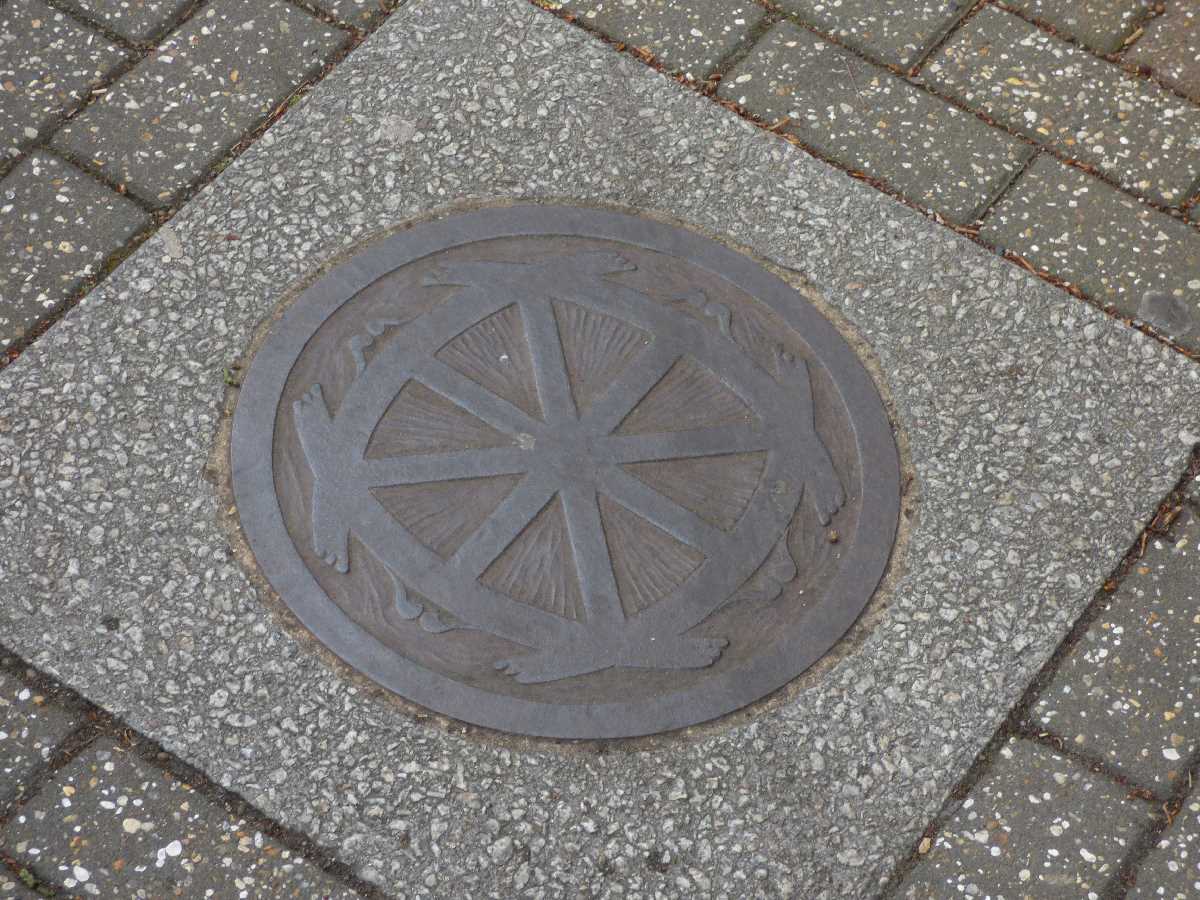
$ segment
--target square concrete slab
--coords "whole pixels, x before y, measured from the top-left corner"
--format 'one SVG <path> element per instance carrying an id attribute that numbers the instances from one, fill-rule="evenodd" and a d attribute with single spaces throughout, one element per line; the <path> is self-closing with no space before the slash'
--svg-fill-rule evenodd
<path id="1" fill-rule="evenodd" d="M 37 139 L 42 129 L 79 105 L 90 90 L 127 57 L 125 52 L 100 35 L 92 32 L 60 11 L 37 0 L 14 0 L 0 8 L 0 148 L 6 156 L 13 156 Z"/>
<path id="2" fill-rule="evenodd" d="M 144 42 L 157 38 L 172 25 L 189 5 L 193 5 L 191 0 L 72 0 L 77 9 L 131 41 Z"/>
<path id="3" fill-rule="evenodd" d="M 73 313 L 0 374 L 0 454 L 13 461 L 0 478 L 9 506 L 0 522 L 0 558 L 10 599 L 0 606 L 0 638 L 289 826 L 303 831 L 390 891 L 447 896 L 715 891 L 823 898 L 870 895 L 908 849 L 1179 475 L 1200 430 L 1200 369 L 1178 354 L 894 202 L 523 0 L 416 1 L 400 9 L 311 94 L 171 221 L 174 240 L 153 237 Z M 688 732 L 619 745 L 557 744 L 485 733 L 415 711 L 332 663 L 246 572 L 231 540 L 217 442 L 226 404 L 225 373 L 296 281 L 363 239 L 455 205 L 512 201 L 613 205 L 684 222 L 763 256 L 862 339 L 907 449 L 906 534 L 883 602 L 820 669 L 760 707 Z M 138 625 L 110 633 L 99 622 L 113 614 Z"/>
<path id="4" fill-rule="evenodd" d="M 7 849 L 45 881 L 76 895 L 111 897 L 226 896 L 265 898 L 351 898 L 359 895 L 180 781 L 140 759 L 132 749 L 106 739 L 96 742 L 54 775 L 53 779 L 10 820 L 0 838 Z"/>
<path id="5" fill-rule="evenodd" d="M 1081 43 L 1100 53 L 1111 53 L 1117 51 L 1128 36 L 1133 33 L 1139 20 L 1147 16 L 1147 6 L 1140 0 L 1006 0 L 1006 4 L 1054 27 L 1059 34 L 1076 39 Z"/>
<path id="6" fill-rule="evenodd" d="M 720 82 L 719 96 L 735 102 L 801 140 L 833 160 L 884 181 L 911 200 L 935 210 L 956 223 L 974 220 L 1033 152 L 1031 147 L 882 69 L 789 23 L 780 23 Z"/>
<path id="7" fill-rule="evenodd" d="M 1145 24 L 1145 31 L 1123 56 L 1124 60 L 1148 67 L 1159 77 L 1194 100 L 1200 102 L 1200 9 L 1183 2 L 1173 2 L 1166 5 L 1164 13 Z"/>
<path id="8" fill-rule="evenodd" d="M 568 0 L 561 7 L 577 15 L 579 21 L 615 40 L 647 49 L 671 72 L 682 74 L 691 80 L 703 80 L 733 51 L 765 14 L 763 8 L 748 0 L 693 0 L 681 3 L 668 0 Z"/>
<path id="9" fill-rule="evenodd" d="M 803 22 L 837 37 L 848 45 L 883 63 L 907 68 L 917 63 L 958 20 L 972 4 L 967 0 L 808 0 L 781 0 L 779 6 Z"/>
<path id="10" fill-rule="evenodd" d="M 1172 525 L 1172 537 L 1152 539 L 1146 554 L 1122 582 L 1108 606 L 1072 650 L 1030 713 L 1030 726 L 1059 735 L 1070 747 L 1100 759 L 1164 797 L 1174 792 L 1200 744 L 1200 560 L 1200 520 L 1189 506 Z"/>
<path id="11" fill-rule="evenodd" d="M 1135 199 L 1086 173 L 1045 154 L 1034 161 L 999 205 L 992 209 L 983 222 L 980 236 L 1004 249 L 1015 251 L 1043 270 L 1076 284 L 1100 303 L 1110 304 L 1123 315 L 1145 321 L 1182 344 L 1200 349 L 1200 231 Z"/>
<path id="12" fill-rule="evenodd" d="M 1143 864 L 1138 874 L 1136 883 L 1128 896 L 1134 900 L 1187 900 L 1200 895 L 1200 794 L 1193 793 L 1186 801 L 1177 816 Z"/>
<path id="13" fill-rule="evenodd" d="M 1092 164 L 1127 189 L 1168 206 L 1183 204 L 1200 174 L 1200 110 L 1149 80 L 1139 78 L 996 7 L 986 6 L 959 30 L 923 71 L 930 83 L 1026 137 L 1049 146 L 1069 158 Z"/>
<path id="14" fill-rule="evenodd" d="M 150 216 L 126 197 L 120 196 L 81 171 L 44 152 L 38 152 L 21 161 L 0 183 L 0 242 L 13 250 L 9 264 L 0 271 L 0 348 L 25 335 L 72 294 L 85 277 L 93 273 L 105 258 L 150 224 Z"/>
<path id="15" fill-rule="evenodd" d="M 4 671 L 0 671 L 0 814 L 29 786 L 31 777 L 48 761 L 55 750 L 83 723 L 80 716 Z"/>
<path id="16" fill-rule="evenodd" d="M 253 4 L 221 0 L 205 7 L 168 38 L 159 50 L 120 80 L 105 95 L 55 135 L 54 146 L 94 167 L 151 203 L 165 203 L 178 196 L 326 60 L 346 39 L 346 34 L 282 0 Z"/>
<path id="17" fill-rule="evenodd" d="M 972 790 L 900 891 L 908 900 L 940 900 L 947 897 L 1100 897 L 1133 842 L 1151 823 L 1153 808 L 1149 803 L 1129 798 L 1127 790 L 1032 741 L 1013 740 L 1001 749 L 991 769 Z"/>

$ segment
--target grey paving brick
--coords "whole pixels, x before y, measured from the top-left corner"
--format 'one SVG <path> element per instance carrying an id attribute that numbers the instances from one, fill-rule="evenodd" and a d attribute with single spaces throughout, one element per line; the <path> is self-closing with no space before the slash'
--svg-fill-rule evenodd
<path id="1" fill-rule="evenodd" d="M 13 0 L 0 6 L 0 154 L 14 156 L 38 137 L 40 129 L 79 104 L 92 87 L 126 59 L 126 53 L 101 36 L 90 31 L 62 13 L 37 0 Z"/>
<path id="2" fill-rule="evenodd" d="M 1151 68 L 1157 76 L 1194 100 L 1200 101 L 1200 8 L 1193 3 L 1175 1 L 1167 4 L 1163 15 L 1146 23 L 1144 34 L 1127 50 L 1123 59 Z"/>
<path id="3" fill-rule="evenodd" d="M 1200 792 L 1193 792 L 1155 848 L 1146 858 L 1136 876 L 1136 884 L 1129 894 L 1130 900 L 1150 900 L 1157 897 L 1166 900 L 1193 900 L 1200 895 Z"/>
<path id="4" fill-rule="evenodd" d="M 904 884 L 900 893 L 908 900 L 942 900 L 949 897 L 1064 898 L 1095 898 L 1116 872 L 1130 844 L 1150 822 L 1152 805 L 1130 798 L 1124 788 L 1033 741 L 1013 740 L 1001 749 L 991 769 L 972 790 Z"/>
<path id="5" fill-rule="evenodd" d="M 884 70 L 789 23 L 781 23 L 721 82 L 719 95 L 740 104 L 769 122 L 788 117 L 783 129 L 840 163 L 886 181 L 905 196 L 957 222 L 972 221 L 1031 152 L 1026 145 Z"/>
<path id="6" fill-rule="evenodd" d="M 882 62 L 906 68 L 916 64 L 958 20 L 973 0 L 779 0 L 781 8 L 820 30 L 834 35 L 847 44 Z"/>
<path id="7" fill-rule="evenodd" d="M 28 779 L 39 766 L 49 759 L 55 749 L 82 723 L 77 714 L 37 691 L 26 686 L 23 681 L 4 671 L 0 671 L 0 809 L 14 800 L 28 785 Z M 0 897 L 4 897 L 3 878 L 0 873 Z"/>
<path id="8" fill-rule="evenodd" d="M 1077 46 L 1064 42 L 1014 15 L 987 6 L 960 29 L 925 70 L 926 79 L 972 108 L 982 111 L 1013 130 L 1052 147 L 1068 157 L 1094 165 L 1128 189 L 1168 205 L 1182 204 L 1200 174 L 1200 110 L 1149 80 L 1135 77 Z"/>
<path id="9" fill-rule="evenodd" d="M 1039 268 L 1075 284 L 1100 302 L 1110 304 L 1126 316 L 1144 319 L 1184 344 L 1200 345 L 1200 231 L 1129 196 L 1085 172 L 1045 155 L 1035 160 L 1006 197 L 985 219 L 980 234 L 986 240 L 1021 254 Z"/>
<path id="10" fill-rule="evenodd" d="M 20 162 L 0 183 L 0 348 L 20 337 L 58 306 L 101 261 L 151 222 L 149 216 L 129 199 L 114 193 L 89 176 L 46 154 L 38 151 Z"/>
<path id="11" fill-rule="evenodd" d="M 1190 758 L 1200 744 L 1200 522 L 1192 511 L 1185 510 L 1173 527 L 1173 539 L 1153 538 L 1142 561 L 1130 572 L 1111 599 L 1110 604 L 1071 651 L 1029 715 L 1031 724 L 1060 736 L 1072 747 L 1103 759 L 1143 784 L 1169 794 L 1185 775 Z"/>
<path id="12" fill-rule="evenodd" d="M 144 61 L 55 136 L 55 146 L 93 164 L 147 200 L 158 202 L 174 200 L 307 77 L 317 71 L 327 56 L 345 41 L 347 35 L 282 0 L 251 4 L 235 0 L 217 0 L 196 15 L 164 42 L 158 53 Z"/>
<path id="13" fill-rule="evenodd" d="M 0 898 L 11 900 L 44 900 L 42 895 L 24 885 L 10 872 L 0 867 Z"/>
<path id="14" fill-rule="evenodd" d="M 1100 53 L 1111 53 L 1119 49 L 1124 41 L 1136 28 L 1139 21 L 1145 17 L 1147 10 L 1142 0 L 1003 0 L 1006 4 L 1050 25 L 1059 33 L 1077 40 Z"/>
<path id="15" fill-rule="evenodd" d="M 620 0 L 568 0 L 561 7 L 577 15 L 579 21 L 616 40 L 638 47 L 645 47 L 670 71 L 698 80 L 705 79 L 762 18 L 766 11 L 751 0 Z"/>
<path id="16" fill-rule="evenodd" d="M 42 879 L 79 894 L 124 898 L 197 897 L 355 897 L 356 893 L 189 786 L 142 760 L 134 751 L 106 739 L 97 742 L 56 773 L 53 781 L 19 810 L 1 836 L 5 847 Z"/>
<path id="17" fill-rule="evenodd" d="M 314 5 L 334 16 L 341 22 L 362 27 L 370 24 L 384 14 L 384 8 L 381 0 L 316 0 Z"/>
<path id="18" fill-rule="evenodd" d="M 194 0 L 68 0 L 84 13 L 131 41 L 143 42 L 156 37 L 169 28 L 174 21 Z"/>

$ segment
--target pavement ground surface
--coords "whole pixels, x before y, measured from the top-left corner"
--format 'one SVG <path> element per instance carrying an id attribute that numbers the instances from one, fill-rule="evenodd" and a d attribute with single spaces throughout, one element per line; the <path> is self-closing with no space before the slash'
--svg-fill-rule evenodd
<path id="1" fill-rule="evenodd" d="M 5 0 L 0 5 L 0 334 L 9 364 L 0 374 L 0 571 L 7 593 L 0 612 L 0 896 L 874 896 L 1191 897 L 1200 892 L 1200 660 L 1200 465 L 1200 238 L 1194 218 L 1200 175 L 1200 10 L 1181 0 L 979 2 L 595 2 L 299 0 Z M 866 350 L 905 454 L 904 534 L 883 594 L 826 665 L 769 701 L 709 726 L 633 742 L 569 744 L 514 738 L 443 720 L 398 701 L 331 659 L 250 574 L 229 512 L 220 438 L 255 334 L 292 287 L 365 238 L 464 207 L 518 201 L 594 204 L 677 221 L 759 257 L 826 309 Z"/>

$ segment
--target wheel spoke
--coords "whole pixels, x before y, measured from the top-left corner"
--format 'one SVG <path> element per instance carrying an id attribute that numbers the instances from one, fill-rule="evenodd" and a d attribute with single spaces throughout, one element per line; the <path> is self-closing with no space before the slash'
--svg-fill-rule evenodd
<path id="1" fill-rule="evenodd" d="M 603 527 L 596 492 L 589 487 L 571 486 L 561 492 L 588 622 L 593 623 L 603 622 L 616 623 L 624 619 L 611 558 Z"/>
<path id="2" fill-rule="evenodd" d="M 551 304 L 547 299 L 522 299 L 520 306 L 532 359 L 533 367 L 539 399 L 546 422 L 552 425 L 576 420 L 577 415 L 566 368 L 558 325 Z"/>
<path id="3" fill-rule="evenodd" d="M 456 403 L 490 425 L 510 435 L 528 434 L 536 435 L 543 429 L 542 425 L 516 406 L 492 393 L 474 381 L 437 359 L 430 356 L 414 369 L 414 377 L 433 390 Z"/>
<path id="4" fill-rule="evenodd" d="M 522 481 L 453 555 L 448 564 L 476 579 L 494 562 L 552 498 L 555 490 L 548 480 L 539 475 L 531 474 Z"/>
<path id="5" fill-rule="evenodd" d="M 619 464 L 648 461 L 691 458 L 763 451 L 768 447 L 767 436 L 746 426 L 722 426 L 718 427 L 644 435 L 611 435 L 596 444 L 595 457 L 597 463 Z"/>
<path id="6" fill-rule="evenodd" d="M 532 463 L 529 451 L 516 447 L 497 448 L 417 455 L 363 460 L 359 465 L 358 481 L 368 488 L 391 486 L 524 473 L 529 470 Z"/>
<path id="7" fill-rule="evenodd" d="M 615 467 L 605 471 L 601 479 L 601 490 L 613 499 L 683 542 L 700 550 L 710 557 L 726 542 L 726 535 L 717 528 L 634 477 Z"/>
<path id="8" fill-rule="evenodd" d="M 591 405 L 585 417 L 589 433 L 596 435 L 609 435 L 631 411 L 668 372 L 680 356 L 678 349 L 670 342 L 662 338 L 655 338 L 650 347 L 636 357 L 620 378 L 613 383 L 606 392 Z"/>

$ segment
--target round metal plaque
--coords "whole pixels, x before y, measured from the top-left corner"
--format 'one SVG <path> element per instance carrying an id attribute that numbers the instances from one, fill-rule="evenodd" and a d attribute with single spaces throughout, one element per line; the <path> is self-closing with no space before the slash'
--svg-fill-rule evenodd
<path id="1" fill-rule="evenodd" d="M 232 433 L 232 474 L 237 510 L 257 561 L 278 593 L 316 637 L 352 666 L 411 701 L 465 721 L 523 734 L 575 738 L 634 736 L 691 725 L 733 711 L 785 684 L 823 655 L 851 626 L 879 584 L 895 538 L 899 503 L 898 454 L 880 398 L 863 365 L 833 326 L 797 292 L 743 255 L 682 229 L 627 215 L 571 207 L 527 206 L 466 213 L 412 228 L 370 246 L 299 294 L 256 353 L 239 398 Z"/>

